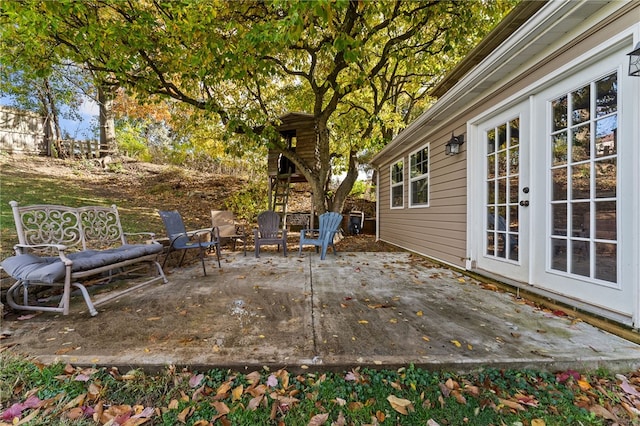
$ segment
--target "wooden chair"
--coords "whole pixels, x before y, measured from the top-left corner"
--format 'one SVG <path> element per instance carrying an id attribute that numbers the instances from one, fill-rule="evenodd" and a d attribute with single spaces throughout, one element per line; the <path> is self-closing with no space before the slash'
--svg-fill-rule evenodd
<path id="1" fill-rule="evenodd" d="M 336 250 L 333 239 L 338 231 L 343 218 L 341 214 L 334 212 L 327 212 L 319 216 L 319 229 L 301 229 L 299 251 L 299 255 L 301 257 L 303 245 L 314 245 L 317 253 L 321 248 L 321 260 L 325 259 L 326 253 L 329 246 L 333 248 L 334 254 L 336 254 Z"/>
<path id="2" fill-rule="evenodd" d="M 205 249 L 215 248 L 219 268 L 221 267 L 220 260 L 220 243 L 216 228 L 187 231 L 182 218 L 179 212 L 175 211 L 158 211 L 163 221 L 170 243 L 168 251 L 162 265 L 163 268 L 172 251 L 179 250 L 183 250 L 183 254 L 179 264 L 181 266 L 187 250 L 192 249 L 198 249 L 205 277 L 206 271 L 204 260 L 204 253 Z"/>
<path id="3" fill-rule="evenodd" d="M 244 225 L 239 223 L 235 220 L 234 213 L 230 211 L 212 210 L 211 211 L 212 226 L 218 229 L 219 233 L 220 243 L 222 245 L 229 243 L 233 244 L 231 249 L 235 251 L 237 241 L 243 243 L 244 254 L 246 257 L 246 250 L 247 236 Z"/>
<path id="4" fill-rule="evenodd" d="M 273 211 L 266 211 L 259 214 L 257 220 L 258 226 L 254 231 L 255 255 L 258 259 L 261 245 L 278 245 L 278 251 L 281 244 L 283 247 L 284 256 L 287 256 L 287 229 L 280 229 L 281 219 L 279 214 Z"/>

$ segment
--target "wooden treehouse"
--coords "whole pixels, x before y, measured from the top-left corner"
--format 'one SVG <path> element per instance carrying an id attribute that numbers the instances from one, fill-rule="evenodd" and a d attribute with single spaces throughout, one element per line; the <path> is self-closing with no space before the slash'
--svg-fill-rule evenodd
<path id="1" fill-rule="evenodd" d="M 273 150 L 269 150 L 268 157 L 269 195 L 269 208 L 281 214 L 283 227 L 295 226 L 308 227 L 313 226 L 313 203 L 311 203 L 311 212 L 288 212 L 288 205 L 292 184 L 307 182 L 306 178 L 298 172 L 292 162 L 283 155 Z M 277 128 L 287 149 L 294 151 L 305 161 L 312 165 L 314 159 L 316 137 L 314 127 L 314 116 L 306 113 L 290 113 L 281 117 L 281 125 Z"/>

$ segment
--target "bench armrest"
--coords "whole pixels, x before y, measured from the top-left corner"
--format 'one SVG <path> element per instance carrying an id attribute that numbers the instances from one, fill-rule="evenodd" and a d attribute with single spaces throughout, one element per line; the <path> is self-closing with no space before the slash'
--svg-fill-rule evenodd
<path id="1" fill-rule="evenodd" d="M 38 244 L 34 245 L 24 244 L 14 244 L 14 250 L 17 255 L 24 254 L 29 251 L 35 250 L 50 249 L 55 249 L 58 255 L 65 265 L 70 265 L 74 262 L 65 255 L 65 250 L 67 250 L 67 246 L 59 244 Z"/>
<path id="2" fill-rule="evenodd" d="M 67 249 L 67 246 L 59 244 L 37 244 L 33 245 L 25 244 L 16 244 L 13 248 L 18 254 L 22 254 L 25 249 L 29 250 L 30 249 L 38 249 L 53 248 L 59 251 L 63 251 Z"/>

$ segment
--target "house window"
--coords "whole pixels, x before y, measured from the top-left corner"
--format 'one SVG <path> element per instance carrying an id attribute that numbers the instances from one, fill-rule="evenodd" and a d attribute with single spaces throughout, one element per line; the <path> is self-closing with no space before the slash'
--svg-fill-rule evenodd
<path id="1" fill-rule="evenodd" d="M 429 203 L 429 145 L 427 145 L 410 155 L 410 207 L 426 207 Z"/>
<path id="2" fill-rule="evenodd" d="M 551 101 L 549 145 L 551 149 L 551 166 L 549 172 L 551 188 L 551 252 L 550 267 L 554 270 L 595 280 L 616 283 L 617 279 L 618 237 L 617 233 L 618 117 L 618 87 L 617 74 L 613 73 L 562 95 Z"/>
<path id="3" fill-rule="evenodd" d="M 400 160 L 393 164 L 390 169 L 391 179 L 391 208 L 400 208 L 404 207 L 404 161 Z"/>

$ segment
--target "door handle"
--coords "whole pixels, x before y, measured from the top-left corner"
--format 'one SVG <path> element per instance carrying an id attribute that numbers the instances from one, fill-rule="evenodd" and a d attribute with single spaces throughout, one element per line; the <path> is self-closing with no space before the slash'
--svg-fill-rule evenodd
<path id="1" fill-rule="evenodd" d="M 529 201 L 527 200 L 523 200 L 519 202 L 519 205 L 525 207 L 529 206 Z"/>

